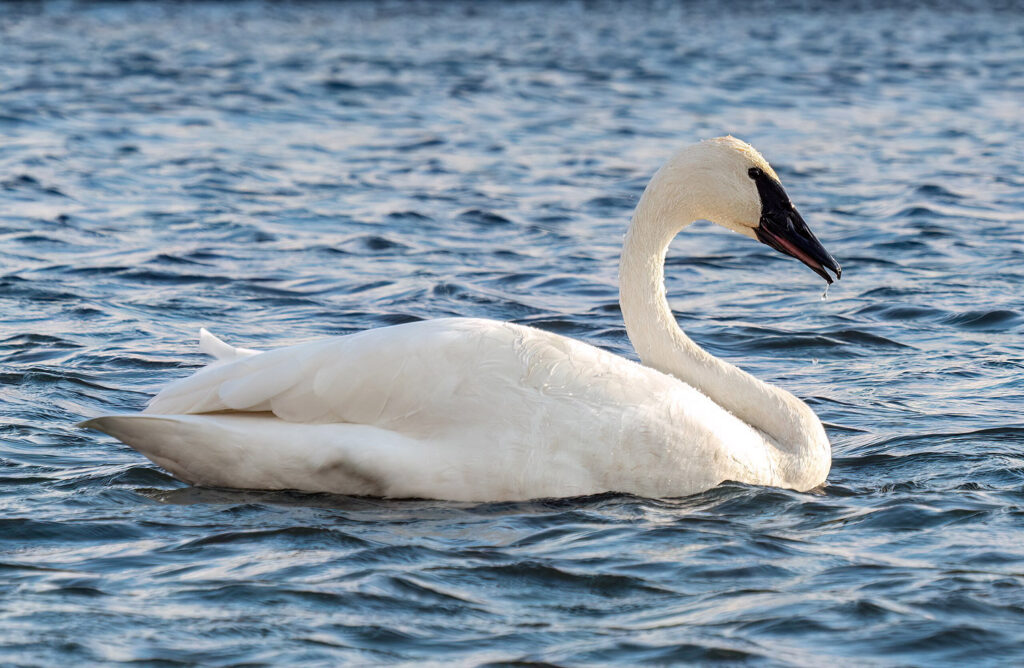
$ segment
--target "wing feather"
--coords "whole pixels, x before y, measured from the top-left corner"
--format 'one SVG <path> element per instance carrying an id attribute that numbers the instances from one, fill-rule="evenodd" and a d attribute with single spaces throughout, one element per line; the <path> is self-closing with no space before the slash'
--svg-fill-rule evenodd
<path id="1" fill-rule="evenodd" d="M 387 423 L 422 412 L 427 406 L 449 398 L 468 382 L 479 385 L 481 368 L 507 368 L 510 361 L 511 350 L 503 346 L 512 342 L 503 323 L 469 319 L 449 319 L 417 322 L 306 343 L 255 354 L 243 354 L 228 360 L 223 350 L 213 351 L 222 357 L 190 376 L 167 385 L 149 404 L 146 413 L 195 414 L 223 411 L 270 411 L 282 419 L 295 422 L 346 422 L 366 424 Z"/>
<path id="2" fill-rule="evenodd" d="M 510 434 L 533 433 L 544 439 L 552 437 L 551 422 L 574 414 L 563 402 L 583 407 L 588 420 L 602 420 L 609 404 L 625 407 L 643 404 L 648 392 L 668 394 L 679 382 L 585 344 L 538 330 L 494 321 L 471 319 L 446 319 L 417 322 L 306 343 L 214 363 L 191 376 L 170 385 L 153 399 L 146 413 L 197 414 L 225 411 L 270 412 L 287 422 L 312 424 L 335 423 L 364 424 L 397 431 L 422 440 L 454 432 L 469 433 L 470 425 L 478 425 L 482 432 L 501 433 L 502 425 L 519 425 L 506 431 Z M 564 428 L 579 431 L 571 418 Z"/>

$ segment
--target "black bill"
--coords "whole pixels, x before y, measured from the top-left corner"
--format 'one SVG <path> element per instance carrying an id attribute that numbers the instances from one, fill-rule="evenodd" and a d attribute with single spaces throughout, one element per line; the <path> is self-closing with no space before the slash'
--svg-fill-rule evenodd
<path id="1" fill-rule="evenodd" d="M 756 182 L 761 201 L 762 209 L 759 224 L 755 231 L 758 240 L 785 254 L 801 261 L 830 284 L 834 281 L 825 269 L 831 270 L 838 280 L 841 276 L 841 266 L 819 242 L 800 215 L 793 206 L 779 182 L 758 168 L 750 168 L 749 175 Z"/>

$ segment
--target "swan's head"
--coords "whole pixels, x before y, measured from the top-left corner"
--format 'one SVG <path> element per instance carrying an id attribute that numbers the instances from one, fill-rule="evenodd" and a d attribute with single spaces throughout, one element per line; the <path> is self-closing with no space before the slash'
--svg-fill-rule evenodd
<path id="1" fill-rule="evenodd" d="M 696 219 L 705 219 L 755 239 L 801 261 L 829 283 L 833 280 L 826 270 L 831 270 L 838 279 L 841 274 L 841 267 L 816 238 L 791 202 L 775 172 L 757 150 L 741 140 L 728 136 L 708 140 L 682 149 L 657 174 L 649 187 L 659 194 L 654 199 L 673 210 L 659 212 L 662 220 L 675 220 L 680 227 Z"/>

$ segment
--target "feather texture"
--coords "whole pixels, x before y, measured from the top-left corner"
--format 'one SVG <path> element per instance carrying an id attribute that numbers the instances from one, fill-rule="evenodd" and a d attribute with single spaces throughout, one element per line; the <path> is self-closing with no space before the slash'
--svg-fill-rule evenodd
<path id="1" fill-rule="evenodd" d="M 596 493 L 614 488 L 652 496 L 688 494 L 729 479 L 770 482 L 770 466 L 759 434 L 694 389 L 672 377 L 584 343 L 528 327 L 480 319 L 441 319 L 394 326 L 217 362 L 163 389 L 141 416 L 106 417 L 87 424 L 121 438 L 182 479 L 199 484 L 255 488 L 296 488 L 312 491 L 475 500 L 520 499 Z"/>

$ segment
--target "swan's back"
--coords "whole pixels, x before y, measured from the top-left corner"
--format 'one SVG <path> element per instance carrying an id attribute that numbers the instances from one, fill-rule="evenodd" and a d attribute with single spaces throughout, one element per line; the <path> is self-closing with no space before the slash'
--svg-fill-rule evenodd
<path id="1" fill-rule="evenodd" d="M 161 390 L 140 418 L 162 416 L 161 465 L 175 470 L 168 457 L 188 458 L 186 451 L 171 456 L 165 442 L 177 439 L 178 449 L 207 448 L 213 454 L 225 449 L 218 441 L 249 443 L 236 455 L 254 470 L 253 458 L 282 458 L 288 448 L 314 470 L 304 475 L 322 491 L 477 500 L 538 498 L 618 490 L 655 496 L 688 494 L 729 479 L 770 484 L 773 465 L 761 435 L 679 380 L 578 341 L 528 327 L 479 319 L 441 319 L 394 326 L 255 354 L 234 356 L 221 349 L 223 359 Z M 229 472 L 233 456 L 229 452 L 206 467 Z M 322 475 L 326 461 L 339 473 L 335 485 Z M 228 481 L 219 473 L 203 483 L 249 486 Z M 138 433 L 131 444 L 149 454 Z M 194 415 L 175 427 L 171 426 L 176 415 Z M 235 420 L 225 413 L 262 414 Z"/>

